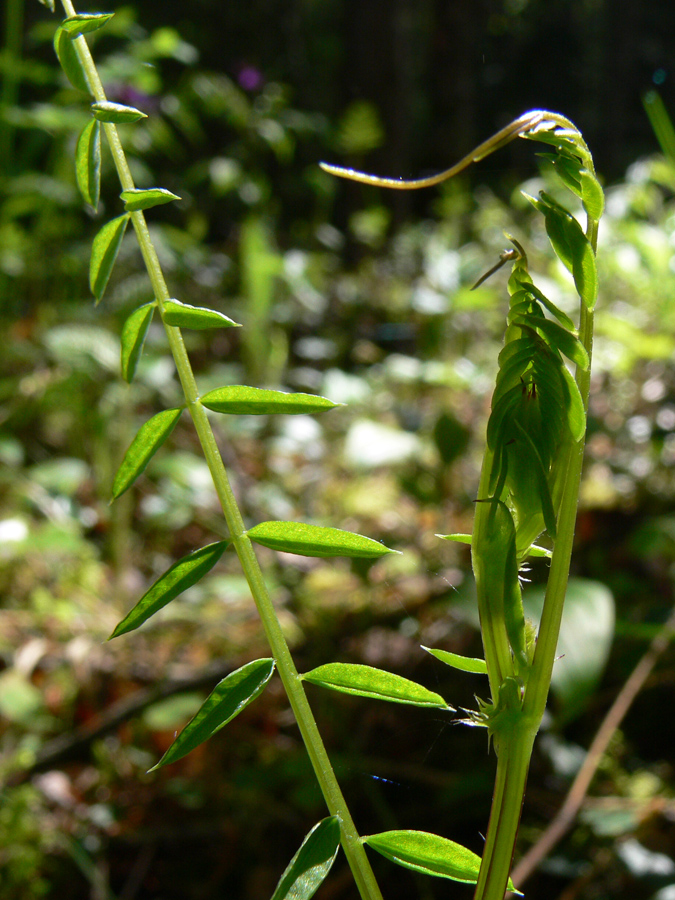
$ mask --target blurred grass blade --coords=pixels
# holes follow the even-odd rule
[[[109,639],[125,634],[137,628],[181,593],[199,581],[219,560],[228,545],[228,541],[221,541],[206,546],[185,556],[168,569],[152,586],[127,615],[115,628]]]
[[[231,385],[215,389],[201,397],[202,404],[211,410],[219,413],[257,415],[270,414],[310,414],[322,412],[341,405],[321,396],[302,393],[289,393],[240,385]]]
[[[212,309],[192,306],[181,302],[175,299],[169,299],[163,303],[163,320],[167,325],[198,330],[229,327],[239,327],[237,323],[223,314]]]
[[[422,873],[468,883],[476,883],[480,867],[481,859],[477,854],[451,840],[426,832],[407,830],[396,830],[369,836],[363,838],[364,843],[377,851],[393,862]],[[511,880],[509,879],[508,890],[517,893]]]
[[[124,124],[133,123],[147,117],[147,114],[133,107],[109,101],[102,101],[92,104],[92,112],[96,120],[107,123],[114,124]]]
[[[326,877],[336,857],[340,842],[340,832],[339,821],[335,815],[321,820],[306,836],[300,848],[291,861],[281,878],[271,900],[309,900],[314,894]]]
[[[141,211],[149,209],[159,205],[182,199],[168,190],[163,188],[150,188],[148,189],[124,189],[120,195],[125,204],[125,209],[128,213],[137,211]]]
[[[644,94],[643,104],[656,138],[663,153],[671,162],[675,165],[675,129],[661,97],[656,91],[652,90]]]
[[[487,674],[487,665],[484,659],[466,657],[446,651],[438,649],[433,649],[423,646],[423,649],[447,665],[459,670],[471,673],[482,674]]]
[[[84,128],[77,140],[75,160],[77,182],[84,201],[90,205],[96,210],[98,206],[100,191],[100,178],[101,156],[100,123],[93,118]]]
[[[128,449],[114,479],[112,494],[112,500],[116,499],[124,493],[144,471],[152,457],[162,445],[173,431],[182,412],[182,407],[159,412],[142,425]]]
[[[274,672],[275,659],[267,658],[253,661],[234,671],[220,682],[205,701],[195,715],[182,730],[156,765],[148,771],[153,771],[164,765],[177,761],[207,740],[234,718],[261,693]]]
[[[396,674],[361,664],[337,663],[330,663],[318,667],[302,675],[303,680],[322,687],[358,696],[424,707],[429,707],[453,710],[440,695],[428,690],[419,684]]]
[[[344,556],[354,558],[378,558],[386,554],[397,552],[370,538],[351,532],[331,527],[316,526],[304,523],[277,521],[268,521],[255,526],[247,532],[249,539],[271,549],[306,556],[327,558]]]
[[[105,224],[94,237],[90,265],[90,288],[98,304],[104,293],[116,259],[129,218],[129,214],[124,214]]]
[[[155,303],[153,302],[141,306],[131,313],[124,324],[121,335],[121,371],[124,379],[128,384],[133,380],[142,351],[147,333],[154,313]]]

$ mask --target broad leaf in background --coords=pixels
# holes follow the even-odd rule
[[[330,663],[318,667],[302,675],[303,680],[322,687],[354,695],[418,706],[439,708],[454,711],[440,695],[428,690],[419,684],[396,674],[361,664],[337,663]]]
[[[326,877],[336,857],[340,842],[340,831],[339,822],[336,816],[330,816],[318,823],[306,836],[300,848],[281,877],[271,900],[309,900]]]
[[[148,771],[153,771],[164,765],[177,761],[215,734],[236,716],[260,694],[271,677],[275,666],[274,659],[267,658],[253,661],[234,671],[220,682],[205,701],[195,715],[182,730],[156,765]]]

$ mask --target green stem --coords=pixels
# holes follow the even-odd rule
[[[301,678],[296,668],[278,619],[257,558],[249,538],[206,412],[200,401],[196,383],[180,329],[165,325],[168,340],[190,413],[221,504],[231,539],[248,583],[279,673],[329,811],[340,821],[343,847],[363,900],[383,900],[362,843],[336,778],[307,699]],[[131,217],[160,312],[170,295],[142,212],[133,212]],[[105,129],[122,189],[133,189],[134,184],[116,126],[105,123]],[[84,37],[80,36],[74,42],[96,101],[103,102],[106,98],[97,70]],[[70,0],[61,0],[67,16],[76,15]]]

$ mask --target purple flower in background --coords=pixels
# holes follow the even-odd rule
[[[240,68],[237,78],[240,85],[245,91],[254,91],[258,89],[262,86],[264,79],[262,74],[256,67],[249,65],[245,65]]]

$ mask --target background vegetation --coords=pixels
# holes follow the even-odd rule
[[[93,42],[110,97],[153,114],[125,134],[138,179],[174,190],[183,201],[152,212],[151,223],[175,297],[221,310],[247,326],[236,334],[192,335],[190,349],[204,390],[230,380],[319,392],[349,405],[323,418],[236,419],[218,427],[248,521],[291,517],[362,531],[404,552],[376,563],[264,557],[271,585],[302,669],[335,659],[370,663],[419,679],[457,706],[471,707],[478,685],[422,654],[420,643],[478,656],[467,554],[433,535],[469,529],[506,294],[499,274],[472,294],[468,289],[504,248],[504,227],[524,242],[553,299],[564,307],[567,285],[518,190],[556,184],[529,144],[512,145],[471,176],[438,192],[400,196],[333,181],[317,168],[319,158],[404,176],[441,168],[531,105],[559,109],[581,126],[608,185],[608,202],[599,255],[601,281],[588,454],[574,565],[577,587],[565,658],[534,764],[520,839],[525,850],[557,809],[599,721],[673,604],[675,459],[675,155],[661,154],[640,98],[656,85],[672,113],[675,13],[669,4],[589,2],[262,2],[227,4],[109,5],[116,18]],[[173,766],[145,775],[218,678],[266,650],[243,578],[226,556],[212,574],[133,636],[103,643],[120,617],[174,558],[223,535],[216,499],[190,429],[180,425],[135,490],[111,508],[109,485],[137,425],[179,396],[160,331],[152,331],[133,392],[119,378],[119,330],[130,310],[151,298],[132,236],[125,240],[106,300],[95,310],[86,283],[91,238],[118,200],[114,179],[108,178],[98,216],[82,208],[72,169],[74,142],[87,112],[52,60],[55,19],[37,4],[27,6],[18,41],[8,27],[3,63],[0,199],[0,315],[5,343],[0,359],[0,775],[0,891],[4,898],[266,898],[310,825],[325,812],[280,689],[273,687],[216,738]],[[673,658],[670,650],[614,738],[575,829],[527,888],[527,896],[669,898],[675,896]],[[480,852],[494,770],[483,735],[420,711],[316,692],[311,698],[362,834],[399,827],[437,831]],[[375,860],[386,897],[441,897],[449,889]],[[350,897],[349,874],[339,863],[321,896]],[[6,14],[21,23],[21,4],[11,2]]]

